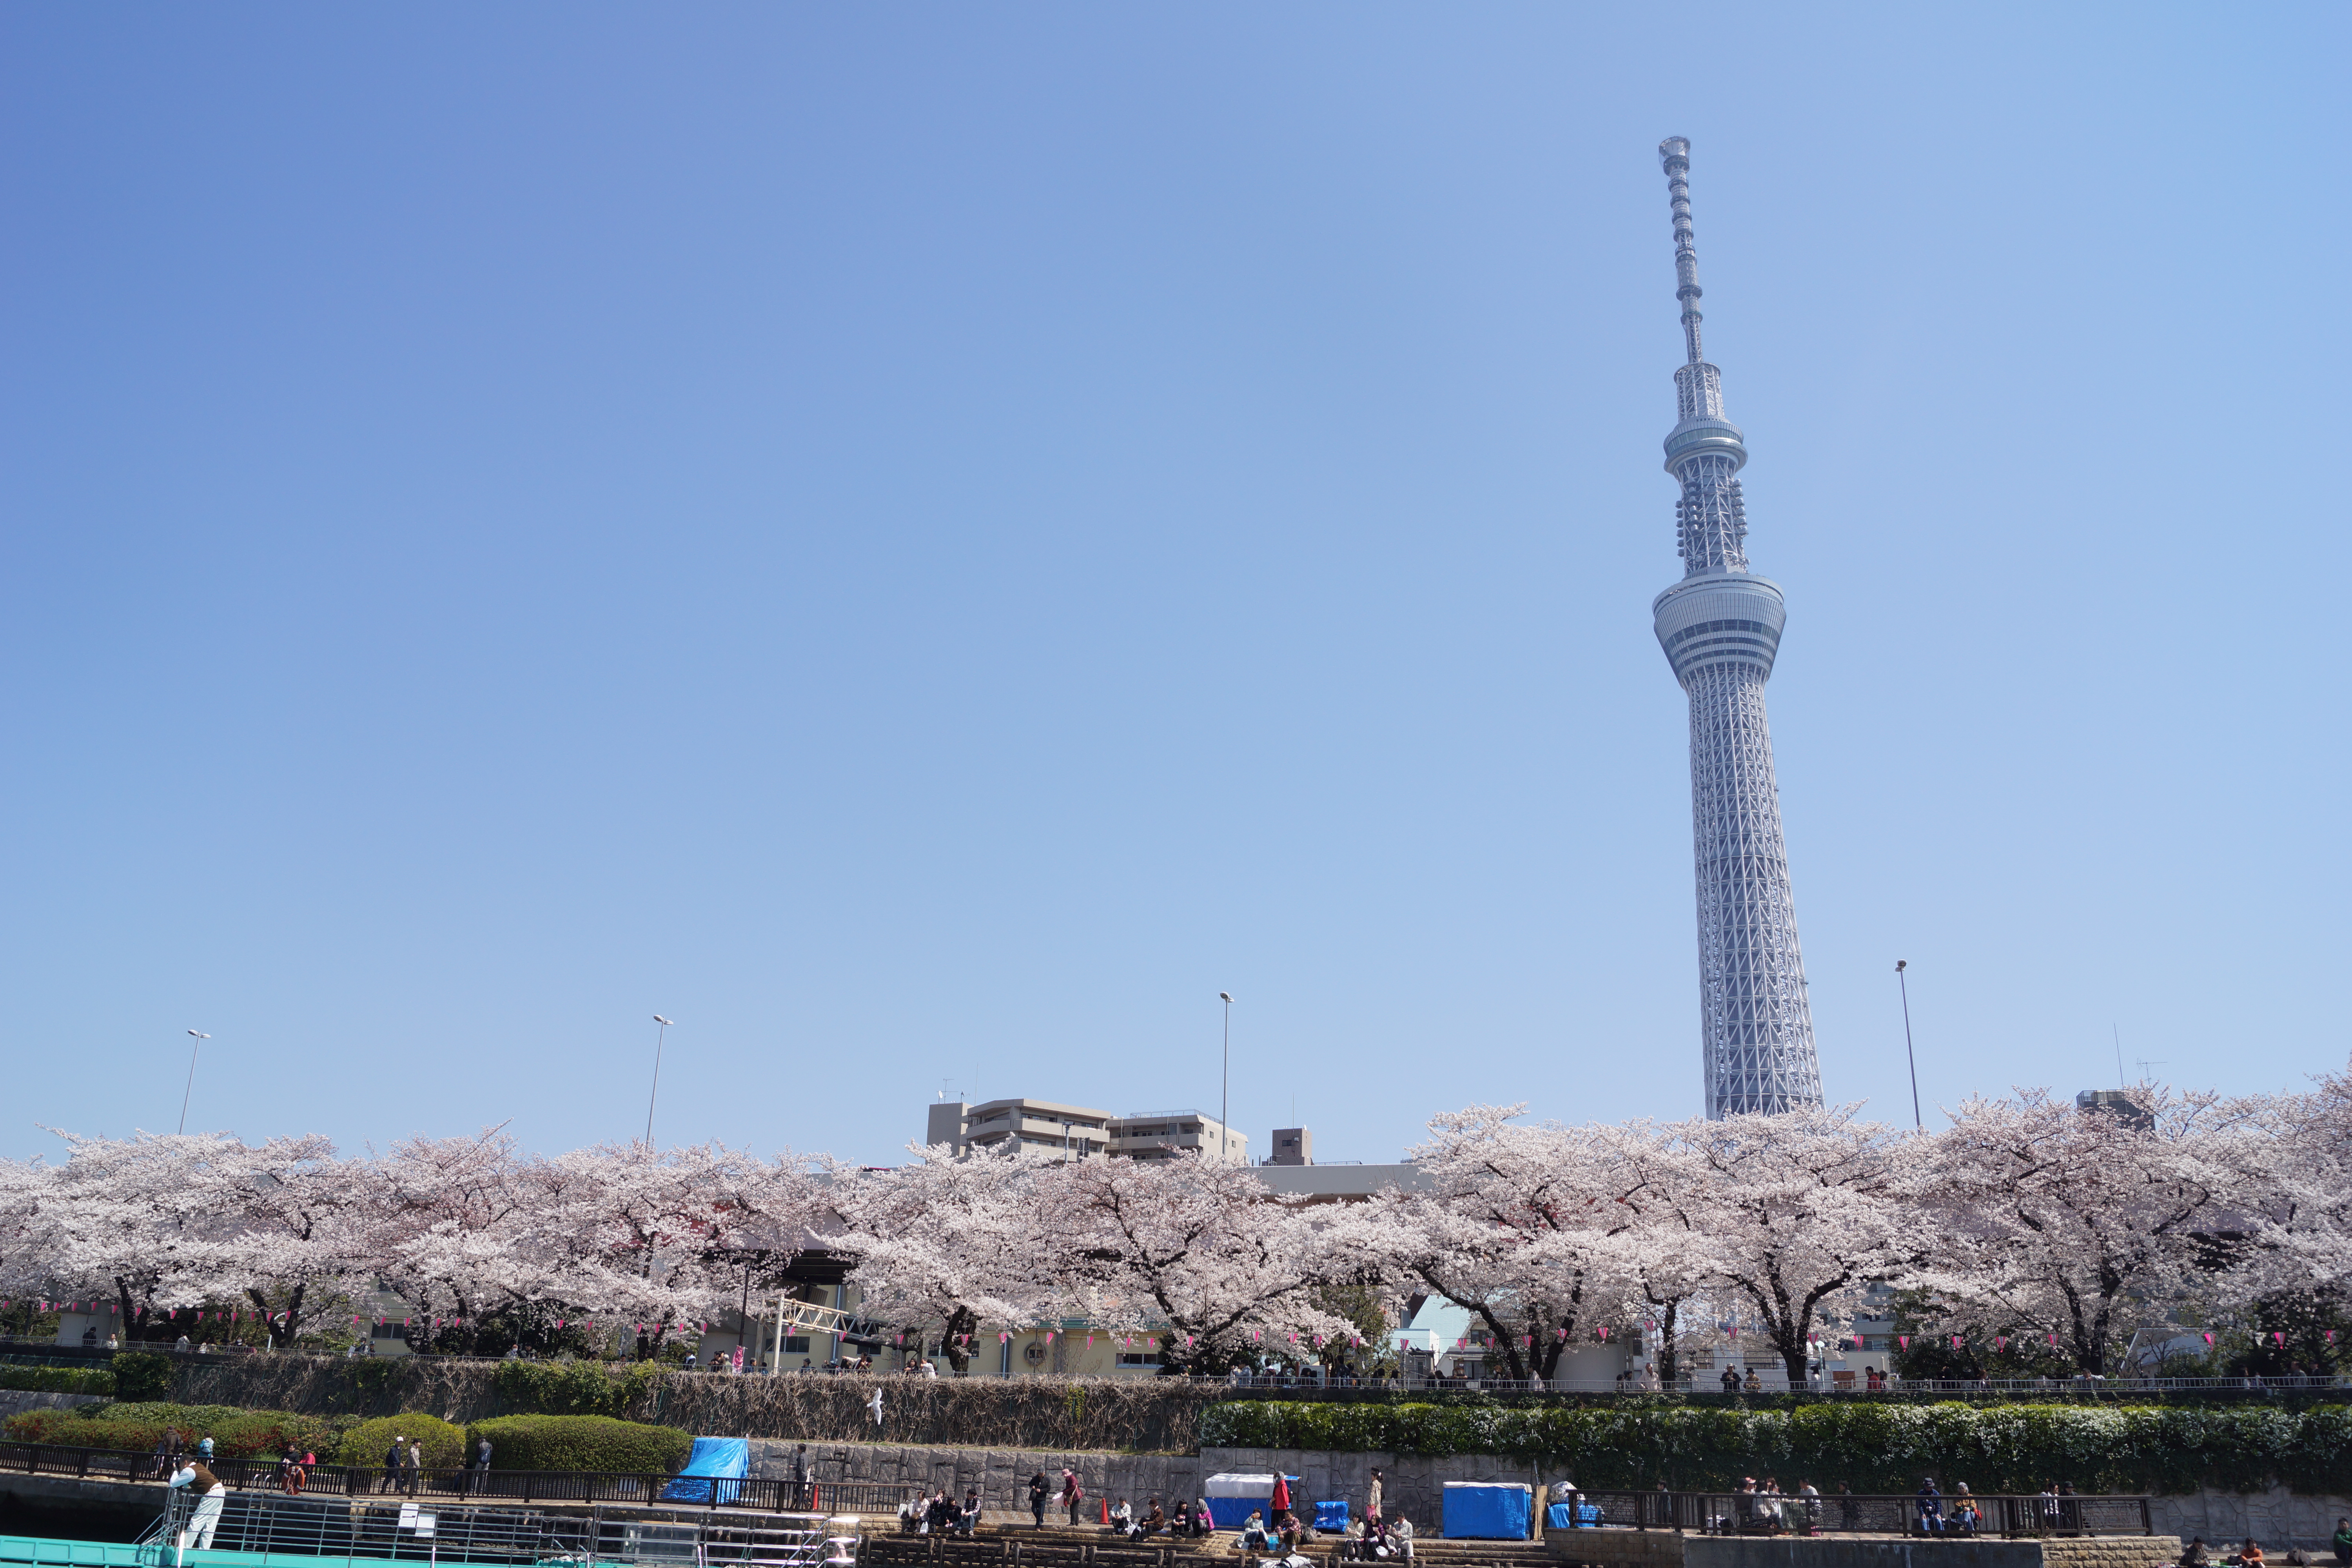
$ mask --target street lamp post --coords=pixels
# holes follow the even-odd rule
[[[193,1076],[203,1039],[212,1037],[206,1033],[191,1028],[186,1031],[194,1039],[191,1053],[191,1062],[184,1092],[184,1102],[179,1125],[178,1131],[184,1134],[186,1114],[193,1084]]]
[[[1895,968],[1902,996],[1906,1044],[1906,1057],[1909,1060],[1911,1082],[1915,1110],[1915,1128],[1924,1131],[1924,1122],[1920,1113],[1916,1078],[1916,1058],[1907,1008],[1907,979],[1906,975],[1907,961],[1898,960]]]
[[[654,1018],[659,1027],[657,1031],[656,1058],[654,1067],[653,1081],[648,1102],[648,1114],[645,1137],[649,1147],[652,1143],[651,1133],[655,1104],[658,1087],[658,1077],[667,1027],[671,1026],[671,1021],[656,1014]]]
[[[1221,1082],[1221,1137],[1220,1163],[1227,1163],[1230,1155],[1229,1094],[1230,1063],[1230,1012],[1233,999],[1229,992],[1221,991],[1219,994],[1223,1006],[1223,1052]]]

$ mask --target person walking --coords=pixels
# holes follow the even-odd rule
[[[810,1489],[810,1466],[807,1444],[799,1444],[792,1459],[792,1479],[793,1485],[795,1510],[805,1511],[811,1508]]]
[[[488,1475],[491,1466],[492,1445],[486,1436],[478,1440],[471,1466],[473,1474],[469,1481],[469,1490],[477,1494],[486,1492]]]
[[[421,1442],[411,1441],[401,1455],[403,1491],[412,1499],[417,1495],[422,1468]]]
[[[400,1472],[404,1462],[405,1437],[396,1436],[384,1457],[383,1473],[378,1489],[379,1492],[398,1490],[400,1480]]]
[[[1066,1468],[1062,1472],[1063,1483],[1059,1501],[1066,1507],[1070,1525],[1076,1527],[1080,1523],[1079,1510],[1083,1500],[1083,1488],[1074,1470]]]
[[[1045,1474],[1041,1470],[1033,1474],[1027,1488],[1029,1504],[1036,1528],[1042,1530],[1050,1490]]]
[[[1719,1380],[1722,1390],[1726,1394],[1735,1394],[1739,1392],[1739,1384],[1738,1375],[1736,1370],[1727,1366]]]

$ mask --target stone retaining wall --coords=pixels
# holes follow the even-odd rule
[[[2339,1496],[2297,1496],[2279,1488],[2266,1492],[2245,1494],[2208,1491],[2179,1496],[2161,1496],[2151,1500],[2152,1519],[2158,1531],[2177,1535],[2183,1541],[2200,1535],[2211,1546],[2236,1545],[2252,1536],[2273,1561],[2280,1546],[2326,1551],[2339,1518],[2352,1517],[2352,1499]]]
[[[1189,1451],[1197,1444],[1200,1412],[1227,1394],[1223,1386],[1153,1379],[935,1379],[818,1374],[765,1377],[667,1371],[646,1384],[643,1395],[615,1414],[699,1433],[845,1443],[872,1438],[877,1432],[866,1404],[877,1388],[885,1396],[881,1437],[898,1443]],[[387,1415],[419,1410],[458,1423],[541,1407],[509,1405],[498,1390],[499,1363],[422,1359],[350,1360],[326,1356],[259,1354],[179,1367],[173,1391],[178,1402],[323,1414]]]

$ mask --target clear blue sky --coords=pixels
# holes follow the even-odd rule
[[[1828,1093],[1908,1118],[1894,960],[1909,959],[1923,1094],[2109,1085],[2122,1052],[2183,1083],[2276,1089],[2346,1061],[2345,336],[2347,8],[1272,5],[18,5],[0,12],[0,416],[4,1153],[49,1147],[35,1122],[117,1135],[175,1123],[191,1026],[210,1031],[190,1125],[370,1142],[501,1121],[542,1151],[641,1131],[656,1010],[673,1017],[656,1135],[891,1160],[941,1086],[1140,1110],[1217,1103],[1220,988],[1233,990],[1235,1124],[1310,1124],[1325,1158],[1393,1159],[1437,1108],[1513,1099],[1569,1121],[1700,1108],[1685,704],[1649,632],[1649,600],[1679,574],[1662,454],[1679,353],[1660,137],[1689,135],[1709,348],[1749,444],[1750,554],[1791,605],[1769,702]]]

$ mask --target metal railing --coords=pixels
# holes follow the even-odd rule
[[[1549,1529],[1624,1528],[1716,1534],[1878,1534],[1931,1538],[1984,1536],[2007,1538],[2154,1534],[2150,1500],[2146,1496],[2064,1494],[1995,1495],[1958,1494],[1927,1500],[1916,1496],[1840,1493],[1818,1496],[1747,1492],[1580,1491],[1572,1504],[1552,1504],[1546,1519]]]
[[[303,1468],[298,1483],[278,1459],[221,1457],[206,1466],[233,1493],[402,1500],[469,1500],[485,1504],[680,1504],[768,1512],[894,1513],[908,1493],[896,1483],[815,1480],[799,1485],[787,1479],[694,1477],[665,1472],[486,1470],[434,1467],[417,1468],[323,1464]],[[0,1469],[27,1474],[132,1482],[159,1482],[169,1479],[173,1465],[155,1453],[0,1441]]]
[[[2352,1390],[2352,1377],[2336,1374],[2284,1377],[2186,1378],[2082,1376],[2045,1379],[1930,1380],[1892,1379],[1873,1387],[1858,1373],[1849,1384],[1827,1378],[1792,1389],[1770,1385],[1764,1392],[1794,1392],[1840,1395],[1889,1393],[1976,1394],[2002,1393],[2138,1394],[2154,1392],[2234,1392],[2258,1394]],[[1645,1389],[1632,1380],[1593,1378],[1515,1379],[1504,1377],[1358,1376],[1337,1374],[1327,1377],[1275,1373],[1241,1373],[1186,1377],[1185,1382],[1255,1390],[1391,1389],[1419,1391],[1614,1394],[1629,1395],[1661,1392],[1688,1394],[1721,1394],[1718,1372],[1702,1371],[1685,1374],[1662,1389]]]
[[[204,1501],[175,1489],[162,1516],[137,1544],[141,1568],[183,1568],[189,1549],[239,1552],[316,1568],[321,1559],[360,1563],[415,1561],[517,1565],[561,1563],[590,1568],[599,1563],[662,1564],[680,1568],[847,1568],[856,1562],[858,1521],[811,1513],[770,1515],[656,1508],[599,1508],[588,1515],[547,1515],[521,1509],[395,1501],[356,1506],[335,1500],[251,1492],[228,1495],[208,1519]]]

